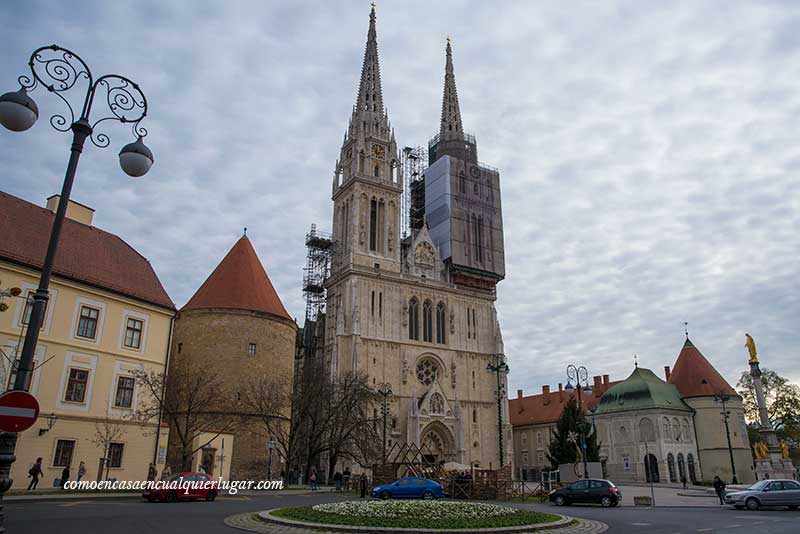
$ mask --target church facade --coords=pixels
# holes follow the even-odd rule
[[[335,170],[332,187],[334,251],[326,283],[326,317],[317,324],[324,325],[322,357],[332,377],[355,371],[365,373],[371,385],[389,384],[394,395],[390,398],[389,446],[407,444],[425,445],[436,461],[460,463],[483,468],[499,467],[498,422],[498,394],[500,398],[502,427],[505,438],[505,463],[510,465],[512,457],[504,374],[499,380],[486,366],[504,350],[495,306],[497,282],[505,276],[502,220],[498,170],[478,163],[476,139],[463,131],[449,41],[447,45],[445,83],[439,134],[429,143],[430,166],[413,186],[423,193],[415,205],[417,222],[405,237],[401,225],[402,195],[405,187],[397,143],[384,106],[378,56],[375,12],[373,7],[358,93]]]

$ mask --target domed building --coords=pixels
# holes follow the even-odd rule
[[[216,416],[231,411],[230,415],[242,421],[234,430],[209,427],[207,432],[197,437],[191,468],[196,470],[202,465],[213,476],[235,479],[262,478],[266,472],[268,435],[262,425],[255,419],[251,422],[237,410],[225,404],[224,399],[236,398],[238,390],[252,377],[277,377],[291,385],[293,378],[294,352],[297,326],[285,309],[249,239],[244,235],[235,244],[208,278],[179,312],[174,323],[171,370],[177,362],[187,358],[221,382],[223,390],[219,392],[219,406],[212,407]],[[179,466],[174,435],[169,448],[170,465]],[[280,460],[276,455],[271,465],[273,473],[279,472]],[[283,415],[291,415],[288,404]]]
[[[697,442],[692,422],[693,410],[683,401],[677,388],[660,379],[650,370],[637,366],[628,378],[609,389],[601,398],[595,413],[595,418],[598,440],[601,445],[600,457],[605,461],[608,478],[618,482],[650,481],[657,482],[676,482],[684,477],[688,480],[700,480],[697,464]]]

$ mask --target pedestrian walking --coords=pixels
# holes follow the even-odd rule
[[[27,491],[35,490],[38,484],[39,478],[43,473],[42,468],[42,457],[39,457],[29,470],[28,475],[31,480],[27,489]]]
[[[167,480],[171,477],[172,473],[171,468],[169,464],[168,465],[167,463],[162,471],[161,480]]]
[[[70,465],[68,464],[63,468],[60,482],[60,486],[63,490],[65,483],[69,480],[70,476]]]
[[[148,471],[147,480],[149,481],[153,481],[156,479],[157,475],[157,470],[154,464],[152,462],[149,464]]]
[[[365,498],[367,489],[367,478],[365,474],[362,474],[360,480],[360,498]]]
[[[79,466],[77,473],[77,481],[80,482],[80,481],[85,475],[87,471],[84,461],[80,461]]]
[[[351,473],[349,469],[350,468],[345,468],[345,469],[343,473],[343,479],[344,487],[346,491],[350,491],[352,489],[350,485],[351,477]]]
[[[683,486],[683,489],[687,489],[687,479],[685,475],[682,475],[680,480]]]
[[[317,491],[317,476],[316,471],[312,469],[309,479],[312,491]]]
[[[720,502],[720,505],[724,505],[725,489],[726,485],[720,478],[719,476],[715,476],[713,480],[713,486],[718,497]]]
[[[335,487],[337,492],[341,492],[342,490],[342,484],[343,476],[341,472],[337,471],[336,471],[333,477],[334,483],[335,483]]]

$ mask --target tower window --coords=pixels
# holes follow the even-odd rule
[[[379,292],[378,307],[378,315],[380,319],[382,316],[382,292]]]
[[[377,201],[373,199],[370,204],[370,228],[369,243],[369,247],[371,251],[375,251],[377,244]]]
[[[423,306],[423,340],[426,342],[432,342],[432,305],[430,301],[426,300]]]
[[[376,177],[380,177],[380,172],[379,165],[375,165],[374,170],[374,176]]]
[[[256,343],[249,343],[248,348],[248,355],[253,356],[257,355],[256,354]]]
[[[436,342],[442,344],[446,343],[446,336],[445,332],[446,326],[445,320],[446,310],[445,306],[443,302],[439,302],[437,305],[436,316]]]
[[[371,316],[373,316],[374,318],[375,312],[375,291],[372,291],[371,294]]]
[[[409,335],[409,339],[414,340],[419,340],[419,328],[418,321],[419,309],[418,300],[413,296],[409,303],[408,312]]]

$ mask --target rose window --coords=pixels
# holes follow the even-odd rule
[[[423,384],[427,386],[431,384],[437,379],[439,370],[437,364],[432,360],[427,359],[420,361],[417,365],[417,379]]]

